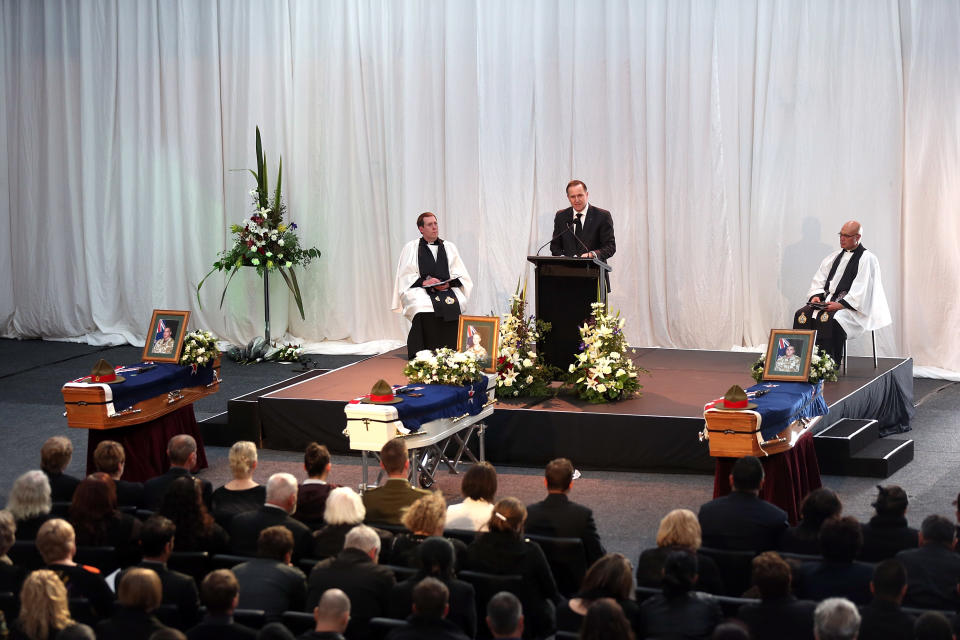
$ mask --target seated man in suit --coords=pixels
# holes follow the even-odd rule
[[[545,468],[545,484],[548,494],[543,501],[529,505],[527,509],[526,533],[554,537],[578,538],[582,539],[588,567],[606,553],[601,543],[591,509],[571,501],[569,497],[574,475],[574,466],[568,458],[559,458],[551,461]]]
[[[775,552],[769,551],[756,556],[752,562],[752,581],[760,593],[761,600],[760,604],[745,604],[740,607],[737,617],[748,625],[752,638],[777,638],[781,640],[813,640],[813,616],[816,603],[808,600],[798,600],[791,592],[791,566]]]
[[[284,527],[279,525],[269,527],[260,532],[258,540],[258,557],[234,567],[233,571],[240,586],[240,594],[239,607],[243,609],[263,609],[266,613],[268,621],[279,621],[284,611],[293,610],[303,610],[306,598],[306,577],[300,569],[291,565],[294,542],[292,533]]]
[[[147,480],[144,484],[143,504],[145,508],[155,511],[160,507],[164,496],[171,483],[179,477],[188,476],[193,476],[193,470],[197,465],[197,442],[192,436],[185,434],[179,434],[172,437],[168,443],[167,454],[170,461],[170,468],[164,474]],[[206,480],[201,480],[203,500],[209,510],[211,506],[212,487],[210,482]]]
[[[364,638],[368,636],[368,621],[374,617],[384,617],[388,615],[390,594],[396,580],[391,569],[379,565],[380,537],[373,528],[363,525],[358,525],[350,530],[345,539],[343,550],[337,556],[317,562],[308,579],[307,611],[312,611],[326,591],[333,588],[341,589],[348,597],[352,605],[351,618],[346,635],[349,638]]]
[[[48,477],[51,489],[51,501],[56,502],[70,502],[76,489],[80,482],[79,478],[63,473],[71,462],[73,451],[73,444],[68,438],[61,436],[55,436],[46,440],[41,449],[41,469]]]
[[[313,612],[315,623],[314,630],[299,636],[299,640],[344,640],[344,633],[349,623],[351,616],[351,603],[346,594],[341,589],[333,588],[324,592]]]
[[[874,597],[868,605],[860,608],[861,617],[860,636],[866,638],[885,638],[889,640],[912,640],[914,636],[914,618],[900,608],[907,589],[907,576],[903,565],[895,559],[889,559],[877,564],[870,585],[870,589]]]
[[[98,568],[77,564],[73,559],[76,553],[75,534],[73,527],[65,520],[55,518],[46,521],[39,529],[36,540],[36,547],[48,569],[56,573],[66,587],[69,598],[88,598],[94,615],[99,618],[109,617],[114,611],[114,595]]]
[[[493,637],[498,640],[519,640],[523,637],[524,621],[523,612],[520,600],[513,593],[502,591],[494,595],[487,604],[486,615],[486,623]]]
[[[380,452],[380,465],[388,475],[386,483],[382,486],[366,490],[363,495],[363,502],[366,509],[366,522],[399,525],[404,510],[417,500],[431,492],[413,487],[408,480],[410,463],[405,442],[402,438],[394,438],[383,445]]]
[[[763,466],[755,456],[744,456],[736,461],[730,475],[730,483],[733,489],[730,494],[715,499],[702,505],[697,516],[702,530],[703,546],[728,550],[743,550],[760,552],[775,549],[781,533],[788,528],[787,516],[784,510],[761,499],[758,495],[764,479]]]
[[[327,479],[331,469],[331,457],[327,447],[312,441],[306,448],[304,458],[304,469],[309,477],[299,486],[297,508],[293,516],[314,530],[318,530],[324,526],[324,513],[327,497],[332,490],[340,485],[328,483]]]
[[[126,481],[122,479],[125,463],[125,452],[123,447],[120,443],[110,440],[104,440],[99,443],[94,452],[94,463],[97,471],[108,474],[115,481],[118,506],[139,507],[143,504],[143,483]]]
[[[201,585],[201,599],[208,612],[201,622],[187,633],[188,640],[255,640],[258,636],[257,631],[234,622],[232,616],[239,603],[239,584],[232,571],[224,568],[210,572],[204,579]]]
[[[162,604],[176,605],[180,620],[173,625],[182,630],[188,629],[197,623],[200,617],[198,591],[193,577],[167,568],[167,562],[173,550],[176,527],[172,521],[160,515],[154,515],[147,519],[141,529],[140,537],[143,559],[137,566],[153,570],[161,580],[162,590]]]
[[[853,516],[829,518],[822,524],[819,535],[820,550],[824,560],[803,563],[796,571],[796,592],[799,597],[815,600],[820,600],[830,597],[843,597],[859,605],[866,605],[870,598],[869,586],[873,571],[871,565],[855,560],[862,547],[862,536],[860,524]]]
[[[958,597],[958,583],[960,583],[960,554],[955,553],[956,538],[954,525],[946,518],[938,515],[929,515],[922,521],[920,533],[920,548],[900,551],[895,558],[903,564],[907,573],[908,587],[904,602],[905,606],[928,609],[956,610],[960,604]]]
[[[417,584],[413,591],[412,613],[407,619],[406,626],[392,630],[388,636],[389,640],[468,640],[469,638],[458,626],[446,619],[449,609],[449,591],[446,585],[436,578],[426,577]]]
[[[296,510],[298,487],[295,477],[288,473],[277,473],[269,477],[267,484],[265,504],[256,511],[240,513],[234,516],[230,523],[229,531],[233,553],[252,557],[257,555],[260,532],[269,527],[276,525],[283,525],[292,533],[294,540],[293,561],[309,556],[312,546],[312,536],[310,528],[290,516]]]

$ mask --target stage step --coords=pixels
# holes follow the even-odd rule
[[[887,478],[914,459],[914,441],[889,438],[880,439],[876,420],[862,419],[841,419],[814,437],[821,474]]]

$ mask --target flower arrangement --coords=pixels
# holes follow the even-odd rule
[[[277,351],[272,356],[273,359],[279,362],[299,362],[303,351],[302,346],[297,344],[287,343],[277,348]]]
[[[456,385],[466,385],[478,381],[482,375],[482,371],[474,355],[444,347],[435,351],[425,350],[418,352],[413,359],[405,367],[403,372],[410,382]]]
[[[229,272],[221,297],[220,306],[222,307],[230,281],[240,268],[246,266],[255,267],[261,277],[274,270],[278,271],[295,299],[301,318],[305,317],[300,289],[293,267],[308,265],[312,259],[320,257],[320,252],[316,247],[306,248],[301,247],[294,222],[284,223],[286,207],[282,199],[282,156],[279,163],[275,189],[271,202],[268,186],[268,174],[266,156],[262,149],[260,132],[257,126],[256,137],[257,171],[249,170],[256,180],[256,188],[250,191],[253,201],[254,213],[241,224],[232,224],[230,230],[234,237],[233,246],[219,254],[211,269],[197,286],[198,303],[200,289],[207,278],[215,272]]]
[[[639,391],[641,387],[638,378],[640,372],[649,373],[634,365],[628,354],[629,348],[623,330],[625,319],[620,318],[618,312],[614,317],[608,314],[604,302],[594,302],[591,317],[580,329],[582,343],[575,362],[569,366],[569,382],[579,397],[592,403],[602,403],[625,398]]]
[[[811,364],[808,376],[808,382],[812,384],[816,384],[821,381],[833,382],[837,382],[837,365],[833,358],[827,353],[821,352],[819,346],[815,346],[811,358]],[[759,383],[762,379],[765,363],[766,354],[764,352],[751,367],[751,375],[755,381]]]
[[[510,312],[503,315],[500,326],[499,347],[496,363],[497,383],[497,395],[510,397],[550,395],[550,384],[554,376],[554,368],[547,366],[540,355],[535,351],[538,340],[551,329],[550,323],[535,319],[533,315],[526,317],[526,286],[521,289],[519,284],[510,299]]]
[[[180,365],[204,366],[212,362],[221,354],[217,346],[217,338],[209,332],[204,330],[196,330],[187,334],[184,339],[183,349],[180,360]]]

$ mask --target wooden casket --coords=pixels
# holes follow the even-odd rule
[[[820,420],[819,416],[806,419],[802,418],[793,421],[773,438],[765,441],[761,434],[761,415],[755,411],[749,410],[736,411],[712,409],[708,409],[703,412],[706,423],[702,436],[709,441],[710,455],[714,457],[727,457],[738,458],[747,455],[762,457],[784,452],[792,448],[807,429],[811,428]]]

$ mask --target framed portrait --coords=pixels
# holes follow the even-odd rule
[[[190,311],[166,310],[154,310],[148,327],[142,359],[144,361],[169,362],[178,362],[181,353],[190,315]]]
[[[804,382],[808,379],[812,355],[816,340],[816,330],[773,329],[770,334],[762,379],[767,380],[792,381]]]
[[[459,319],[457,344],[459,351],[474,354],[482,370],[487,373],[495,373],[496,354],[499,350],[499,326],[500,318],[496,316],[471,316],[461,315]]]

